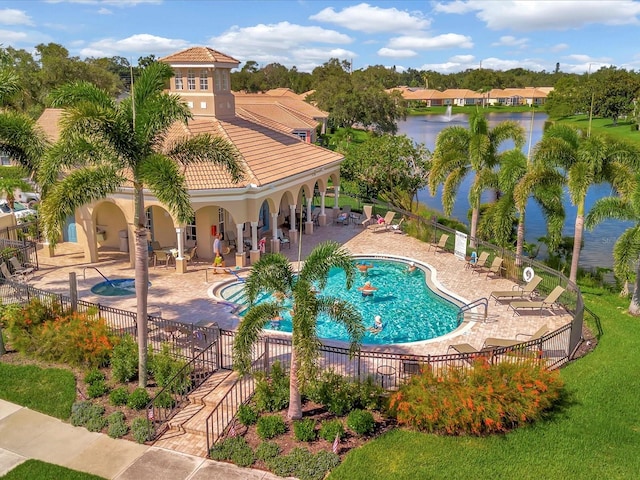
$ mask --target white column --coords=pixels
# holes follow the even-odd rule
[[[252,251],[257,251],[258,249],[258,243],[257,234],[258,226],[258,222],[251,222],[251,230],[252,248],[251,246]]]
[[[321,207],[320,215],[325,215],[325,202],[326,190],[321,192],[320,191],[321,202],[320,209]]]
[[[243,230],[244,224],[242,223],[238,223],[240,224],[236,224],[236,251],[239,255],[244,253],[244,245]]]
[[[183,230],[180,226],[176,228],[177,242],[178,255],[176,259],[181,260],[183,259],[183,236],[182,234]]]
[[[295,233],[296,229],[296,205],[294,204],[295,205],[290,205],[290,231]]]
[[[314,226],[312,218],[311,210],[312,198],[306,198],[307,202],[306,209],[307,210],[306,215],[307,220],[305,224],[305,233],[309,235],[313,234],[313,226]]]
[[[307,198],[307,211],[306,213],[307,221],[311,221],[311,212],[312,198]]]
[[[339,209],[339,196],[340,186],[338,185],[334,187],[335,196],[334,199],[334,207],[333,205],[334,212]]]
[[[274,241],[277,240],[277,236],[278,224],[277,226],[278,218],[278,213],[276,212],[272,214],[272,238]]]

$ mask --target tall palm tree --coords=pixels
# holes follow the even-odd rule
[[[546,221],[548,233],[552,247],[560,240],[564,218],[564,209],[562,203],[562,184],[543,177],[533,175],[526,177],[526,172],[531,168],[524,153],[518,149],[512,149],[499,154],[499,169],[487,173],[481,180],[486,188],[494,188],[500,192],[499,200],[489,205],[484,212],[479,224],[479,231],[498,245],[507,246],[512,242],[513,223],[517,220],[516,247],[516,255],[519,260],[523,254],[525,209],[527,201],[530,195],[541,209]],[[538,180],[535,182],[523,183],[524,178]]]
[[[640,315],[640,175],[635,180],[635,189],[629,194],[601,198],[596,201],[587,215],[585,221],[585,225],[588,229],[592,229],[606,219],[612,219],[635,222],[635,224],[623,232],[616,242],[613,249],[614,265],[614,272],[617,278],[627,284],[633,279],[633,270],[635,266],[635,285],[628,311],[633,315]]]
[[[148,190],[162,202],[180,223],[185,222],[194,215],[181,167],[198,162],[211,162],[221,166],[229,172],[234,181],[240,180],[243,174],[236,149],[224,139],[205,134],[179,139],[167,145],[167,135],[174,122],[187,122],[191,115],[187,106],[179,96],[166,93],[164,89],[173,72],[168,65],[157,62],[145,67],[132,88],[132,96],[120,102],[113,100],[107,92],[87,83],[77,83],[63,86],[52,95],[52,106],[65,107],[60,140],[52,149],[37,174],[43,189],[41,214],[49,240],[54,243],[66,217],[83,205],[102,199],[124,187],[132,187],[134,191],[135,255],[135,282],[137,301],[137,321],[139,353],[139,382],[142,387],[147,384],[147,336],[148,258],[144,208],[144,190]]]
[[[502,143],[511,139],[519,150],[524,145],[525,137],[524,129],[515,121],[503,121],[491,129],[486,118],[480,111],[474,111],[469,118],[469,129],[459,126],[447,127],[440,132],[436,140],[436,145],[432,160],[432,165],[429,177],[429,189],[434,196],[438,185],[443,184],[442,202],[445,215],[450,215],[460,184],[469,173],[474,172],[475,176],[469,192],[469,200],[472,210],[470,233],[470,245],[474,248],[479,215],[480,199],[484,188],[481,178],[497,166],[499,159],[498,151]]]
[[[577,207],[571,268],[569,278],[571,282],[576,282],[580,254],[583,238],[586,196],[590,187],[602,183],[610,183],[618,192],[629,187],[629,182],[633,177],[631,165],[635,154],[629,146],[610,141],[601,136],[588,136],[583,132],[564,124],[554,124],[546,129],[541,140],[536,146],[534,154],[535,174],[541,176],[554,176],[566,186],[572,203]],[[526,181],[533,182],[532,178]]]
[[[250,308],[240,324],[234,343],[235,368],[244,373],[248,371],[251,365],[251,347],[256,343],[263,328],[272,319],[281,315],[286,307],[277,298],[288,297],[293,301],[292,316],[292,348],[291,353],[289,418],[298,419],[302,417],[301,390],[307,382],[316,377],[317,369],[315,361],[318,355],[319,341],[316,332],[317,317],[322,313],[345,326],[351,339],[351,351],[355,352],[359,347],[364,331],[364,326],[359,311],[347,301],[334,297],[316,295],[314,286],[323,289],[326,285],[330,270],[336,266],[346,272],[346,288],[350,289],[353,285],[355,274],[355,266],[349,253],[335,242],[329,241],[320,244],[310,253],[299,273],[295,274],[288,259],[283,254],[269,254],[264,256],[253,266],[245,284],[245,292]],[[274,300],[258,304],[255,303],[261,292],[275,294]]]

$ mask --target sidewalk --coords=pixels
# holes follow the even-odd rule
[[[202,480],[210,478],[223,478],[227,480],[273,480],[282,478],[264,471],[241,468],[232,465],[183,454],[169,450],[141,445],[125,440],[114,440],[103,434],[88,432],[85,428],[74,427],[59,420],[0,399],[0,477],[19,464],[31,458],[98,475],[108,479],[125,480]]]

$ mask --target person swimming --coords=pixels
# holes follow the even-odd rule
[[[383,330],[384,326],[384,325],[380,316],[378,315],[377,314],[374,318],[374,325],[366,329],[373,334],[377,334],[379,333]]]
[[[371,282],[367,281],[362,287],[358,287],[358,290],[361,291],[363,297],[370,296],[372,296],[376,290],[379,290],[377,288],[371,285]]]
[[[415,264],[415,262],[411,262],[407,267],[407,273],[411,273],[415,271],[417,267]]]
[[[363,275],[367,275],[368,274],[368,270],[374,266],[372,263],[368,264],[367,264],[363,262],[356,265],[359,270]]]

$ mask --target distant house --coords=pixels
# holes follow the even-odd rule
[[[495,89],[482,93],[467,89],[448,89],[441,92],[437,90],[405,87],[396,87],[386,91],[399,91],[405,100],[421,102],[427,107],[448,105],[461,107],[479,105],[503,105],[507,106],[524,105],[543,105],[549,92],[554,89],[550,87],[538,87]]]
[[[211,164],[193,163],[183,169],[195,215],[188,223],[182,225],[151,192],[145,191],[146,222],[150,233],[150,239],[177,250],[176,264],[178,273],[186,272],[187,265],[183,253],[186,246],[197,245],[198,258],[211,258],[214,235],[221,234],[224,240],[236,240],[236,265],[245,265],[247,248],[252,262],[260,258],[259,239],[266,238],[274,252],[279,250],[278,228],[286,222],[290,228],[290,238],[295,242],[297,230],[304,227],[304,234],[313,234],[314,228],[311,213],[313,195],[319,195],[320,211],[317,219],[321,227],[326,224],[325,197],[329,185],[333,185],[335,209],[338,202],[342,155],[310,143],[317,123],[315,116],[322,117],[318,110],[287,93],[252,96],[235,95],[230,88],[230,71],[240,63],[234,58],[207,47],[193,47],[159,59],[173,67],[175,74],[168,87],[169,93],[181,95],[195,117],[186,124],[176,123],[170,129],[166,142],[206,132],[227,139],[237,148],[246,176],[235,184],[225,171]],[[134,261],[134,225],[131,188],[123,187],[119,193],[80,208],[68,219],[61,235],[64,241],[75,241],[83,245],[86,261],[97,262],[101,251],[122,248],[121,236],[127,233],[130,262]],[[52,141],[59,137],[62,109],[47,109],[38,121]],[[306,214],[307,222],[302,226],[297,223],[301,210]]]

